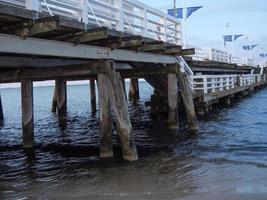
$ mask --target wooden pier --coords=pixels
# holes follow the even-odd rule
[[[98,27],[94,24],[90,24],[87,20],[79,21],[72,19],[67,16],[52,15],[48,5],[45,12],[39,12],[34,9],[29,9],[22,6],[6,4],[0,1],[0,83],[21,82],[22,120],[22,128],[23,148],[34,148],[34,132],[33,81],[55,80],[55,85],[51,111],[57,113],[60,127],[66,124],[67,108],[67,81],[76,80],[87,80],[90,84],[90,101],[92,115],[97,112],[96,105],[99,104],[100,128],[100,157],[105,158],[113,156],[112,143],[112,120],[111,113],[113,113],[117,131],[121,144],[124,160],[133,161],[139,159],[133,135],[133,129],[128,111],[128,101],[135,104],[140,100],[138,79],[143,78],[153,87],[155,91],[150,103],[152,109],[160,109],[159,105],[166,104],[170,129],[179,129],[179,114],[180,109],[184,110],[187,119],[188,129],[195,132],[199,129],[196,111],[200,114],[208,110],[209,106],[218,103],[220,99],[230,99],[235,95],[266,84],[266,74],[251,74],[251,67],[238,67],[234,65],[219,63],[187,61],[187,57],[181,57],[194,53],[192,49],[183,49],[179,43],[180,39],[177,34],[170,39],[166,33],[167,27],[161,32],[157,33],[158,37],[165,33],[165,37],[151,38],[147,33],[139,35],[102,26]],[[130,79],[130,86],[128,95],[126,95],[124,81],[125,77]],[[4,121],[4,114],[0,95],[0,121]],[[96,82],[99,98],[96,102]],[[131,23],[125,22],[123,29]],[[155,32],[146,27],[146,31]],[[165,23],[169,19],[165,17]]]

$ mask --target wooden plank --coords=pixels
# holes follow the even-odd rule
[[[51,17],[48,17],[35,20],[25,20],[27,21],[13,23],[3,26],[0,27],[0,32],[11,34],[13,34],[24,37],[32,36],[36,36],[42,34],[57,30],[59,29],[59,17],[55,16]]]
[[[103,63],[101,60],[100,62],[72,65],[57,67],[52,67],[48,68],[44,67],[38,68],[24,68],[18,69],[2,70],[0,74],[0,82],[11,82],[22,79],[46,80],[53,80],[57,78],[70,77],[88,76],[98,74],[96,73],[106,72],[105,68],[103,67]]]
[[[32,80],[28,79],[22,79],[21,82],[21,97],[22,117],[22,127],[23,143],[23,147],[26,148],[30,148],[34,146],[34,121],[33,117],[34,113],[33,102],[33,85]]]
[[[187,49],[182,49],[180,55],[194,55],[195,53],[195,48],[191,48]]]
[[[167,46],[165,50],[162,52],[161,53],[168,55],[179,55],[181,53],[182,49],[182,47],[178,45],[174,45],[176,46]]]
[[[120,75],[116,72],[111,70],[107,73],[107,78],[106,80],[108,84],[108,90],[111,101],[112,108],[114,112],[115,121],[117,129],[118,134],[121,142],[123,155],[123,159],[127,161],[133,161],[138,160],[138,156],[134,140],[131,121],[130,120],[127,104],[123,89],[122,82]],[[114,63],[110,61],[107,61],[105,65],[111,69],[114,69]]]
[[[99,102],[100,130],[100,157],[102,158],[106,158],[113,157],[112,136],[112,124],[111,109],[110,100],[108,92],[108,88],[107,81],[106,83],[107,78],[105,74],[98,74],[98,88]]]
[[[166,49],[166,46],[163,44],[147,44],[141,47],[139,47],[138,46],[137,51],[148,52],[160,52]]]
[[[77,34],[74,37],[67,40],[65,41],[76,43],[87,43],[98,40],[105,39],[109,38],[108,31],[108,29],[104,27],[105,28],[99,28],[91,29],[86,32],[82,32]]]

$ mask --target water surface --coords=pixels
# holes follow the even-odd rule
[[[29,196],[37,196],[41,199],[50,198],[61,199],[83,197],[93,197],[97,199],[119,197],[145,198],[154,195],[164,198],[171,194],[176,197],[191,193],[267,193],[267,90],[262,90],[247,98],[235,101],[232,106],[214,109],[207,119],[200,120],[200,132],[196,135],[190,135],[184,128],[179,132],[172,132],[168,130],[166,120],[157,121],[150,119],[150,108],[145,106],[145,101],[149,100],[152,90],[145,82],[140,82],[140,90],[141,100],[137,106],[128,105],[134,129],[134,134],[140,158],[139,162],[129,163],[122,161],[118,140],[115,133],[113,139],[114,143],[115,159],[108,161],[100,160],[98,156],[99,140],[98,134],[99,128],[98,115],[92,116],[90,112],[88,85],[68,86],[68,119],[66,129],[59,129],[57,117],[50,112],[51,100],[53,92],[52,87],[34,87],[35,131],[36,148],[32,151],[25,151],[21,149],[21,125],[20,90],[16,88],[11,89],[1,89],[5,120],[0,130],[0,197],[10,199],[23,198]]]

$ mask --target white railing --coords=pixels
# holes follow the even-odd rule
[[[238,87],[247,86],[253,85],[253,84],[262,82],[266,82],[266,75],[256,74],[248,74],[244,75],[196,75],[192,76],[194,92],[198,94],[200,93],[202,94],[206,94],[218,92],[233,89]]]
[[[253,66],[253,60],[249,58],[241,57],[233,57],[226,51],[214,48],[206,47],[208,48],[201,48],[193,46],[188,45],[188,47],[196,48],[195,49],[195,55],[192,56],[193,60],[202,61],[208,61],[206,60],[212,61],[219,62],[223,63],[236,64],[239,66]]]
[[[0,2],[4,2],[10,4],[14,4],[30,10],[41,12],[45,12],[51,15],[59,15],[78,20],[86,24],[106,27],[124,32],[128,32],[133,34],[151,38],[167,42],[181,45],[182,41],[181,22],[177,19],[160,11],[142,3],[137,0],[0,0]]]

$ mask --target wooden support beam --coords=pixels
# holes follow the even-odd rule
[[[92,114],[95,114],[96,112],[96,94],[95,83],[95,79],[90,79],[90,94],[91,110]]]
[[[57,96],[56,82],[55,85],[53,93],[53,97],[52,101],[51,112],[56,113],[57,109],[57,99],[56,94]]]
[[[182,49],[180,55],[194,55],[195,53],[195,48],[191,48],[187,49]]]
[[[56,79],[56,95],[57,107],[59,120],[59,124],[63,126],[65,126],[66,122],[67,106],[67,94],[66,81],[65,81],[61,79]]]
[[[130,81],[129,90],[128,97],[129,101],[130,101],[134,104],[136,104],[139,99],[139,89],[138,78],[131,78]]]
[[[115,39],[111,40],[108,42],[107,42],[105,46],[109,48],[116,49],[124,48],[125,49],[129,49],[141,46],[143,45],[143,41],[141,37],[139,36],[133,36],[135,37],[131,37],[119,38],[117,42]]]
[[[34,36],[46,33],[60,29],[59,28],[59,17],[57,16],[51,16],[53,17],[48,17],[35,20],[29,20],[22,22],[18,22],[9,24],[5,26],[1,26],[0,29],[0,31],[6,33],[10,34],[14,34],[23,37]]]
[[[118,135],[119,135],[122,146],[123,158],[128,161],[133,161],[138,160],[138,156],[134,140],[131,121],[130,120],[127,104],[122,84],[122,80],[119,73],[115,72],[114,69],[114,63],[111,61],[107,61],[105,65],[111,69],[107,74],[107,79],[109,95],[110,96],[112,108],[114,112],[115,121],[117,129]]]
[[[32,80],[28,79],[22,79],[21,82],[21,96],[22,116],[22,127],[23,143],[23,147],[26,148],[30,148],[34,146],[34,119],[33,97],[33,85]]]
[[[168,55],[179,55],[181,53],[182,49],[182,47],[178,45],[174,45],[176,46],[167,46],[165,50],[162,52],[161,53]]]
[[[2,104],[1,95],[0,93],[0,121],[3,121],[4,119],[3,108]]]
[[[102,158],[106,158],[113,157],[112,136],[112,121],[111,112],[110,101],[107,82],[106,83],[107,78],[105,74],[98,74],[98,87],[99,103],[99,107],[100,115],[99,113],[100,119],[100,157]]]
[[[167,48],[166,47],[164,44],[148,44],[141,47],[139,47],[138,46],[137,51],[148,52],[155,52],[155,53],[163,51]]]
[[[80,32],[76,34],[72,35],[72,37],[68,36],[70,38],[66,40],[65,41],[77,43],[88,43],[93,41],[105,39],[109,38],[109,33],[108,28],[104,27],[100,28],[91,29],[85,32]]]
[[[169,112],[169,128],[172,129],[179,129],[179,125],[178,108],[178,82],[177,75],[175,74],[168,74],[168,99],[169,109],[168,114]]]
[[[105,69],[101,66],[103,66],[103,62],[96,62],[94,63],[76,64],[64,66],[56,67],[50,67],[30,68],[12,69],[12,68],[9,70],[1,71],[0,76],[0,82],[8,82],[17,81],[21,79],[43,80],[53,80],[58,78],[69,77],[77,77],[95,75],[98,73],[105,73]]]
[[[187,118],[188,123],[189,125],[189,129],[192,131],[196,131],[199,129],[198,122],[194,105],[193,98],[193,92],[192,92],[188,82],[187,76],[183,71],[182,73],[181,68],[178,64],[177,68],[177,72],[178,76],[179,86],[181,93]]]

